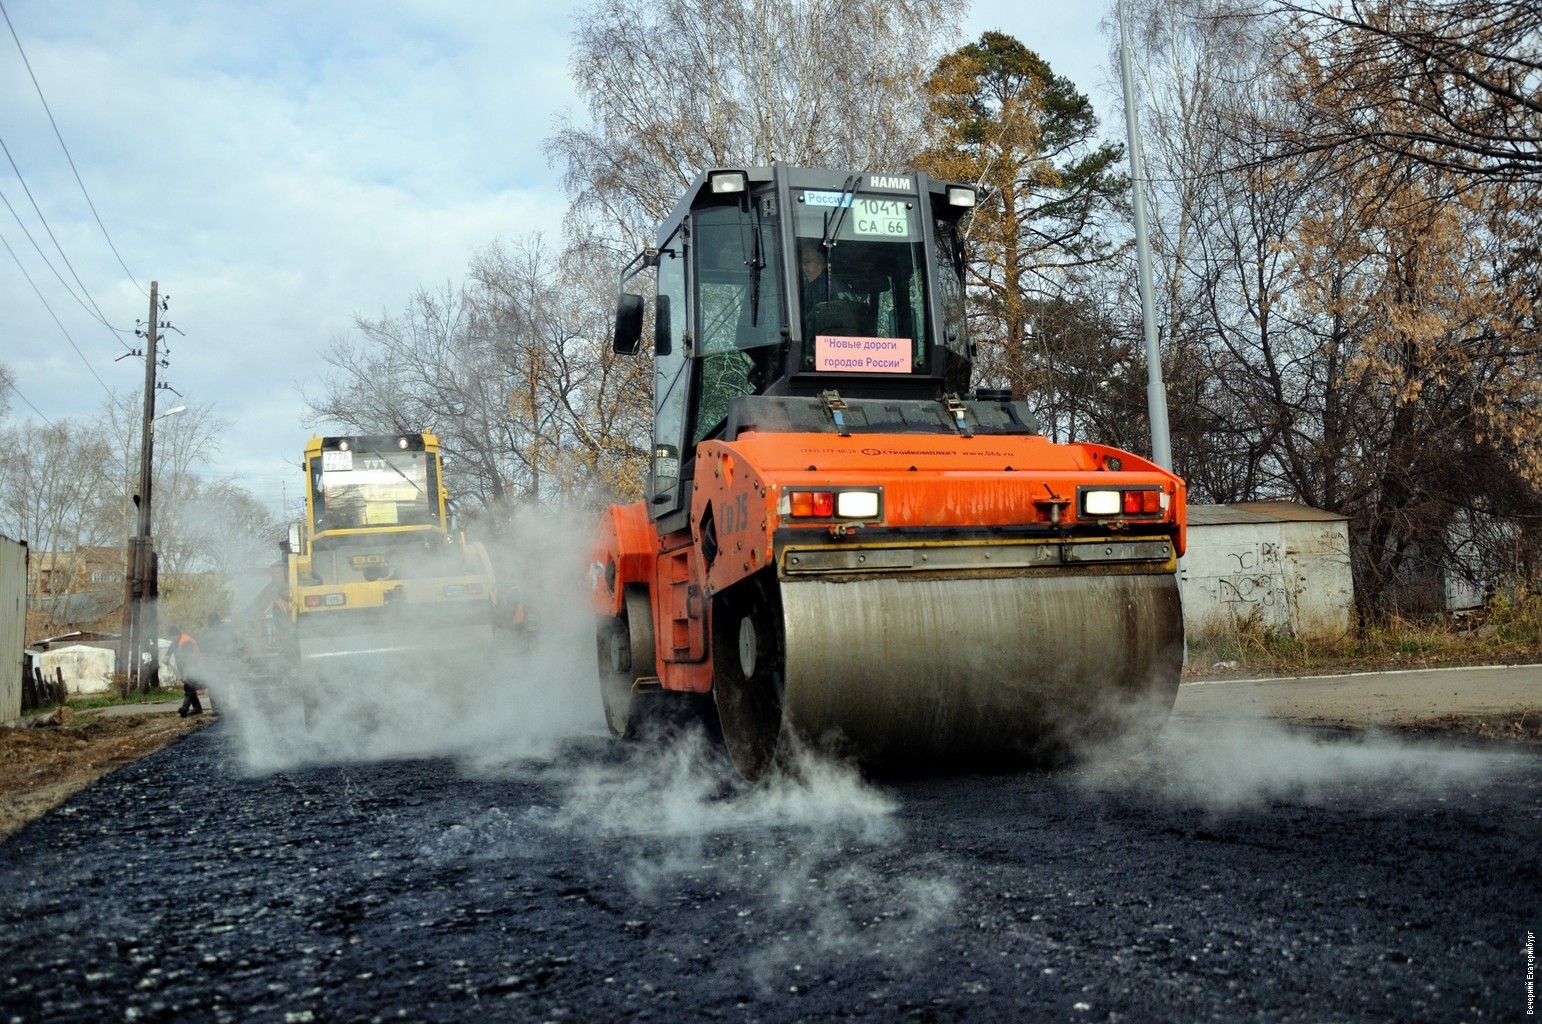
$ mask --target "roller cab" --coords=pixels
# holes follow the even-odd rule
[[[1096,444],[1055,444],[1039,434],[1028,406],[1003,392],[968,392],[973,356],[964,327],[960,222],[974,205],[972,187],[927,179],[775,167],[706,172],[623,277],[615,347],[635,353],[650,313],[656,374],[653,459],[646,500],[606,511],[591,566],[601,687],[607,723],[617,735],[632,732],[643,709],[680,697],[711,698],[733,761],[746,777],[757,778],[800,743],[829,746],[873,766],[916,773],[958,767],[1019,767],[1076,755],[1093,744],[1159,725],[1171,708],[1182,663],[1182,620],[1174,569],[1185,539],[1183,481],[1136,455]],[[652,303],[631,283],[652,272]]]

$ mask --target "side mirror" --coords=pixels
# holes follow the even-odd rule
[[[302,547],[301,527],[299,523],[289,523],[287,543],[287,552],[296,554],[304,554]]]
[[[633,293],[624,292],[619,295],[616,316],[615,329],[612,348],[615,353],[623,355],[634,355],[639,352],[644,308],[643,296]]]

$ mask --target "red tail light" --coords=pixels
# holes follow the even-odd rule
[[[806,517],[827,518],[834,516],[835,504],[835,496],[833,491],[791,491],[790,496],[790,509],[792,517]]]
[[[1122,492],[1122,509],[1125,514],[1148,514],[1160,512],[1161,508],[1160,502],[1161,492],[1157,490],[1148,489],[1146,490],[1131,490]]]

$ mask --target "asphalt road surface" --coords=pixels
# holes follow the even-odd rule
[[[1542,755],[1510,748],[1353,737],[1255,722],[1175,720],[1154,749],[1059,773],[872,782],[836,765],[810,763],[801,779],[746,786],[699,736],[664,745],[620,745],[588,732],[538,750],[484,745],[476,756],[434,757],[431,745],[358,747],[261,736],[232,716],[110,776],[0,845],[0,1021],[883,1021],[1518,1021],[1527,1015],[1527,945],[1542,924]],[[404,736],[421,742],[423,723],[409,722]]]

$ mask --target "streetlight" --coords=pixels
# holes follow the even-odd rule
[[[1131,174],[1133,209],[1137,248],[1137,266],[1148,374],[1147,396],[1154,463],[1170,471],[1173,465],[1170,442],[1168,407],[1155,319],[1154,296],[1145,196],[1145,179],[1133,79],[1131,49],[1126,20],[1124,0],[1119,0],[1117,8],[1120,36],[1120,61]]]

